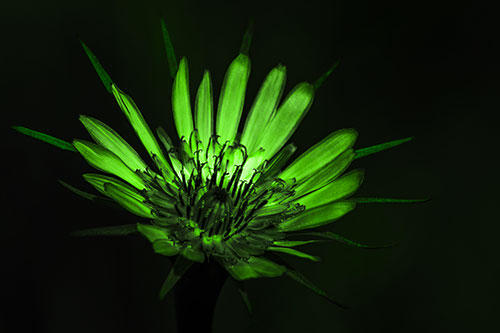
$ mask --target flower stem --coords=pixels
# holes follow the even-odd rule
[[[176,285],[174,289],[174,296],[176,312],[177,333],[196,332],[204,332],[208,333],[212,332],[213,317],[217,299],[227,277],[227,273],[217,262],[209,262],[211,263],[194,264]]]

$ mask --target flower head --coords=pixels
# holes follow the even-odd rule
[[[353,159],[409,141],[405,139],[359,150],[353,149],[358,133],[353,129],[341,129],[333,132],[290,163],[296,147],[288,141],[311,106],[315,91],[324,77],[314,85],[306,82],[298,83],[283,99],[286,71],[282,64],[273,68],[266,77],[239,133],[246,88],[250,72],[250,60],[248,56],[249,34],[245,37],[242,50],[227,69],[216,110],[209,71],[205,71],[192,106],[189,85],[188,63],[185,57],[177,64],[166,29],[162,24],[173,81],[172,108],[179,144],[175,144],[162,128],[153,133],[134,101],[114,83],[91,51],[82,43],[85,50],[105,86],[114,97],[152,159],[149,164],[113,129],[97,119],[84,115],[79,118],[95,142],[76,139],[72,145],[44,134],[19,127],[20,131],[69,150],[77,150],[90,165],[104,173],[91,173],[82,175],[97,191],[143,219],[131,230],[140,232],[151,242],[155,252],[167,256],[176,256],[177,276],[187,269],[191,262],[218,261],[235,280],[264,277],[274,277],[286,274],[324,296],[323,292],[291,268],[268,258],[267,253],[278,252],[315,261],[320,258],[295,249],[299,246],[326,239],[335,240],[361,247],[367,247],[330,232],[319,232],[314,229],[331,223],[353,210],[358,202],[377,201],[372,199],[350,199],[362,183],[364,174],[361,168],[346,172]],[[175,285],[176,279],[169,275],[162,291],[163,296]],[[105,232],[127,233],[128,228],[114,227]],[[64,184],[75,192],[82,192]]]

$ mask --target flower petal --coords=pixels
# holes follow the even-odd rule
[[[99,170],[116,175],[129,183],[138,189],[144,189],[145,187],[141,178],[123,163],[121,159],[113,153],[102,147],[93,143],[83,140],[74,140],[73,145],[86,160],[89,164]]]
[[[241,261],[234,265],[227,265],[226,268],[232,277],[237,280],[245,280],[250,278],[269,277],[275,277],[280,276],[286,271],[286,267],[273,262],[267,259],[258,257],[251,256],[248,261]]]
[[[101,193],[107,195],[105,191],[104,184],[110,183],[119,187],[125,188],[131,193],[135,193],[134,188],[131,186],[115,178],[106,175],[93,173],[87,173],[82,175],[84,179]]]
[[[124,93],[113,83],[112,88],[113,94],[123,112],[124,112],[139,138],[151,157],[157,164],[159,163],[158,167],[164,171],[171,178],[167,180],[173,180],[173,172],[169,164],[168,164],[162,151],[150,128],[144,119],[140,111],[132,99]],[[153,156],[157,156],[156,160]]]
[[[349,149],[319,170],[311,176],[307,178],[298,185],[295,189],[297,196],[301,196],[306,194],[319,188],[329,183],[337,178],[343,172],[344,172],[354,159],[355,154],[353,150]]]
[[[230,65],[226,73],[220,96],[218,108],[216,128],[217,133],[220,137],[221,145],[228,141],[232,142],[235,139],[239,124],[243,108],[245,96],[246,87],[250,72],[250,62],[249,57],[243,54],[239,54],[236,58]]]
[[[208,147],[209,140],[213,133],[213,107],[212,86],[209,71],[205,71],[201,84],[200,84],[196,98],[195,107],[195,122],[199,137],[203,144],[203,147]]]
[[[357,137],[357,132],[353,129],[341,129],[330,134],[324,139],[309,149],[299,157],[279,175],[280,178],[285,179],[294,178],[298,181],[303,180],[312,175],[330,162],[353,145]]]
[[[278,225],[278,230],[287,232],[319,227],[332,222],[338,219],[354,209],[356,203],[348,201],[342,201],[310,209],[306,209],[306,211]]]
[[[267,76],[262,85],[249,112],[242,135],[241,143],[246,147],[249,154],[251,154],[260,147],[257,146],[260,141],[263,133],[274,112],[275,112],[284,89],[286,77],[286,68],[280,64],[272,70]]]
[[[122,137],[106,124],[94,118],[82,115],[81,114],[79,119],[92,137],[97,143],[115,154],[132,170],[145,170],[147,166],[137,153]]]
[[[271,158],[286,142],[294,132],[312,104],[314,94],[314,90],[312,85],[306,82],[304,82],[297,85],[284,101],[277,111],[275,115],[269,122],[263,133],[260,143],[256,146],[265,148],[265,153],[266,159]]]
[[[316,207],[338,200],[343,199],[353,194],[358,189],[362,182],[364,177],[364,170],[360,169],[357,169],[328,184],[317,190],[298,199],[297,200],[300,204],[305,205],[307,210]]]
[[[265,168],[263,175],[259,178],[263,180],[273,177],[278,173],[279,173],[288,160],[289,160],[297,148],[295,145],[290,143],[284,147],[276,154],[270,159]]]
[[[179,137],[180,138],[184,137],[188,141],[193,130],[193,124],[190,99],[189,86],[189,76],[187,60],[184,56],[180,62],[176,77],[175,77],[172,90],[172,104],[174,120]]]
[[[110,183],[105,183],[104,187],[106,194],[120,204],[124,208],[130,212],[136,215],[146,218],[155,218],[151,211],[153,209],[147,205],[143,203],[144,198],[137,193],[134,193],[123,187],[120,187]]]

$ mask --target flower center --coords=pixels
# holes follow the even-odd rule
[[[220,203],[224,203],[229,199],[229,195],[227,191],[225,189],[217,188],[219,187],[214,187],[208,192],[213,198],[215,201],[219,201]]]
[[[276,233],[269,228],[286,218],[301,211],[299,205],[288,202],[293,195],[292,186],[279,179],[267,176],[269,172],[268,163],[262,159],[247,155],[246,148],[240,145],[220,145],[215,137],[210,140],[209,146],[205,149],[197,145],[194,147],[181,144],[178,150],[169,149],[169,156],[176,174],[172,184],[156,177],[149,182],[150,186],[146,192],[147,200],[153,207],[156,217],[153,222],[164,229],[176,239],[195,248],[201,245],[209,253],[220,255],[228,251],[241,258],[242,248],[255,253],[261,251],[249,243],[263,244],[262,237],[270,233]]]

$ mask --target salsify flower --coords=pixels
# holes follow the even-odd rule
[[[251,33],[247,31],[239,55],[229,64],[215,112],[210,74],[206,70],[194,100],[194,109],[189,91],[188,63],[185,57],[177,63],[168,34],[162,21],[162,30],[173,81],[172,108],[179,144],[175,145],[164,129],[158,128],[155,136],[132,98],[118,88],[86,45],[82,45],[107,90],[112,94],[149,154],[153,164],[147,164],[129,144],[108,125],[85,114],[79,118],[95,142],[77,139],[71,144],[43,133],[15,125],[15,129],[64,149],[76,151],[93,167],[104,173],[89,173],[82,175],[96,190],[144,220],[135,225],[86,230],[80,234],[126,234],[137,231],[150,241],[155,252],[167,256],[176,256],[175,263],[160,293],[164,297],[192,264],[212,260],[220,263],[235,280],[287,275],[332,301],[324,292],[287,264],[270,259],[269,253],[281,253],[319,262],[319,257],[295,249],[300,246],[324,240],[334,240],[360,247],[368,247],[331,232],[315,230],[337,220],[351,211],[361,202],[414,202],[419,200],[406,200],[371,198],[351,198],[363,181],[363,169],[347,170],[354,159],[404,143],[408,138],[357,150],[353,149],[358,133],[353,129],[336,130],[289,163],[297,147],[288,141],[311,106],[315,91],[333,70],[334,66],[314,84],[301,82],[283,97],[286,69],[280,64],[269,72],[249,110],[242,132],[238,133],[244,106],[246,88],[250,72],[249,46]],[[93,200],[96,195],[83,192],[63,182],[66,188]]]

